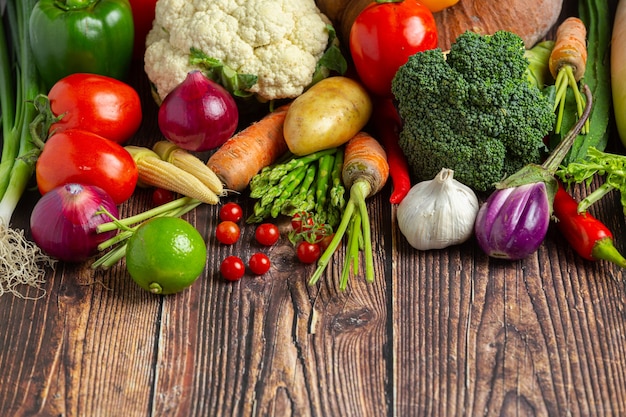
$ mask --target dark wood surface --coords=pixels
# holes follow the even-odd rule
[[[306,282],[313,269],[298,263],[287,239],[266,250],[254,245],[252,227],[247,227],[235,246],[218,245],[212,233],[217,223],[217,206],[203,206],[185,216],[204,235],[210,248],[205,273],[191,288],[175,296],[153,296],[134,284],[121,264],[106,272],[92,272],[88,265],[61,264],[46,277],[45,296],[35,301],[5,295],[0,298],[0,416],[9,416],[443,416],[626,416],[626,332],[624,271],[610,263],[582,261],[553,228],[537,252],[523,261],[510,262],[490,259],[471,241],[449,249],[419,252],[411,248],[396,227],[395,208],[388,203],[389,187],[368,203],[372,219],[376,280],[370,285],[361,277],[353,277],[346,292],[340,292],[337,283],[344,256],[338,253],[318,286],[310,287]],[[230,253],[246,258],[255,250],[267,251],[274,265],[264,277],[247,276],[237,283],[228,283],[219,278],[218,263]],[[618,249],[625,251],[626,226],[618,195],[611,194],[591,210],[615,232]],[[135,141],[146,144],[160,137],[155,120],[156,107],[148,97],[146,78],[138,71],[132,83],[145,94],[145,119]],[[27,227],[29,212],[38,196],[33,190],[26,194],[15,217],[15,226]],[[121,207],[122,217],[148,208],[149,195],[140,192]],[[244,196],[228,198],[251,208]],[[623,151],[615,135],[611,146]]]

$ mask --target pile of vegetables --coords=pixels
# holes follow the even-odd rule
[[[586,209],[611,191],[620,190],[626,213],[625,157],[604,152],[608,137],[609,75],[602,61],[608,50],[608,31],[597,20],[608,15],[605,6],[581,0],[580,18],[570,17],[559,27],[556,38],[527,49],[521,36],[503,29],[487,35],[468,31],[459,35],[446,53],[438,46],[439,34],[434,13],[457,2],[419,3],[412,0],[380,0],[360,9],[342,52],[349,52],[356,73],[350,78],[332,23],[311,0],[293,2],[235,1],[227,8],[223,2],[196,2],[188,8],[173,0],[161,0],[156,4],[154,24],[145,38],[145,70],[159,104],[158,127],[163,137],[144,147],[131,143],[143,120],[140,96],[124,79],[137,48],[133,19],[138,18],[126,0],[8,1],[0,23],[0,106],[2,113],[2,159],[0,163],[0,234],[5,240],[0,248],[0,292],[25,296],[16,289],[22,284],[41,285],[46,269],[60,262],[90,262],[93,269],[109,269],[125,256],[128,273],[141,288],[156,294],[173,294],[191,286],[204,271],[207,246],[200,233],[179,217],[203,204],[220,205],[220,220],[214,232],[218,244],[233,245],[242,237],[240,221],[255,225],[255,242],[263,249],[280,242],[281,232],[273,222],[281,216],[290,218],[292,229],[288,236],[298,260],[316,266],[307,283],[317,285],[340,247],[346,250],[337,288],[346,290],[351,276],[363,272],[367,283],[374,280],[374,245],[367,201],[382,190],[391,178],[390,204],[397,204],[398,228],[415,250],[434,250],[466,242],[473,236],[486,255],[514,260],[529,256],[543,241],[552,216],[573,248],[587,260],[604,259],[626,267],[609,230]],[[29,181],[34,179],[41,196],[30,217],[31,242],[10,227],[11,216]],[[146,211],[120,219],[120,208],[140,189],[148,188],[165,199]],[[247,265],[237,256],[227,256],[219,267],[224,280],[237,281],[245,275]],[[605,176],[605,183],[577,204],[562,185],[587,184],[596,176]],[[272,268],[269,257],[261,250],[248,259],[248,270],[258,276]],[[86,41],[80,30],[90,18],[102,22],[100,35]],[[241,125],[241,115],[261,102],[267,111],[250,124]],[[246,217],[240,205],[225,201],[235,194],[257,200]],[[51,45],[52,31],[67,33],[65,41]],[[115,59],[102,59],[115,46]]]

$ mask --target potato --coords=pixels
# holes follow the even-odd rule
[[[343,145],[362,129],[368,121],[372,112],[372,102],[367,92],[361,84],[349,78],[341,76],[333,76],[320,81],[292,102],[286,114],[284,125],[284,137],[290,151],[297,156],[307,155],[320,150],[328,149]]]

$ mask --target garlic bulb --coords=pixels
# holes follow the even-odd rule
[[[419,250],[439,249],[465,242],[472,235],[474,223],[479,209],[478,199],[472,189],[453,178],[454,170],[444,168],[432,179],[415,184],[397,208],[397,218],[399,229],[411,246]]]

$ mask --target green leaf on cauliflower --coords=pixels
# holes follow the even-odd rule
[[[329,71],[334,71],[342,75],[347,71],[347,62],[341,51],[335,30],[332,25],[328,24],[326,27],[329,33],[328,46],[324,53],[318,62],[312,79],[311,86],[317,82],[327,77]]]
[[[244,98],[255,95],[248,90],[258,81],[258,76],[251,74],[240,74],[232,68],[226,65],[221,61],[215,58],[209,56],[199,49],[193,47],[190,49],[189,64],[203,67],[208,78],[222,85],[228,91],[235,96]]]

